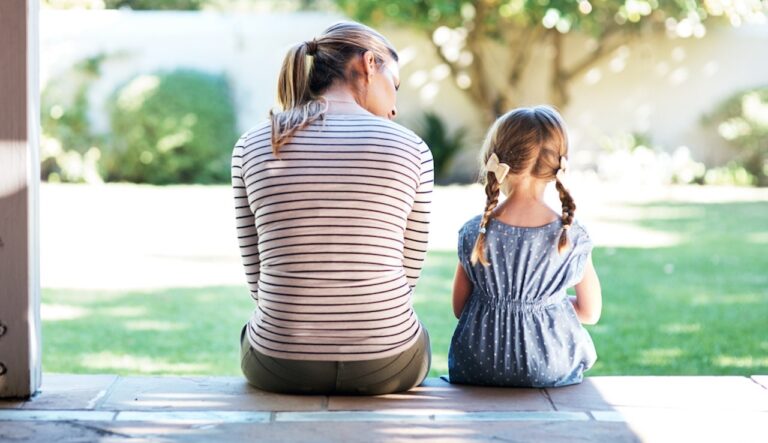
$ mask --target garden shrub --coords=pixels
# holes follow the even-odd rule
[[[768,87],[761,87],[736,94],[722,102],[711,114],[704,117],[704,124],[716,127],[718,134],[738,150],[729,168],[733,169],[740,166],[755,179],[748,180],[760,186],[768,186]]]
[[[706,168],[704,164],[695,160],[690,149],[686,146],[678,146],[673,149],[654,143],[649,134],[620,132],[614,135],[602,135],[598,141],[600,148],[594,155],[595,169],[599,178],[611,182],[620,182],[657,185],[702,183],[704,179]]]
[[[49,181],[80,182],[102,182],[98,170],[97,163],[104,137],[93,133],[88,116],[89,105],[88,92],[90,84],[98,77],[101,63],[107,58],[103,53],[81,60],[49,81],[41,93],[41,179]]]
[[[118,87],[109,100],[108,107],[112,133],[109,148],[102,153],[101,166],[106,181],[125,181],[156,184],[183,183],[225,183],[230,181],[230,155],[237,136],[235,110],[229,84],[225,77],[191,70],[176,71],[139,75]]]
[[[451,134],[443,120],[436,113],[428,112],[422,116],[421,120],[417,125],[417,133],[430,148],[433,155],[434,163],[435,176],[438,181],[445,178],[448,172],[452,158],[460,151],[463,146],[466,133],[465,128],[460,128],[456,130]]]

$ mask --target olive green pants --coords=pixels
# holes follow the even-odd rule
[[[359,361],[319,361],[297,360],[277,358],[265,355],[253,349],[245,335],[246,324],[241,331],[241,368],[249,384],[259,389],[272,392],[298,394],[336,394],[359,395],[378,395],[405,391],[421,384],[428,374],[431,362],[431,351],[427,329],[422,325],[422,334],[413,345],[401,353],[394,356],[378,359]]]

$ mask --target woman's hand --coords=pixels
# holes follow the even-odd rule
[[[454,313],[457,319],[459,319],[466,303],[472,291],[472,284],[460,263],[456,271],[454,280],[452,300],[453,308]]]

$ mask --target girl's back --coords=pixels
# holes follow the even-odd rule
[[[458,254],[460,263],[472,285],[472,292],[460,318],[452,340],[449,358],[450,378],[452,382],[504,386],[557,386],[581,382],[583,370],[592,366],[597,357],[589,334],[582,327],[566,295],[566,289],[581,281],[586,260],[592,248],[592,242],[583,227],[577,221],[570,230],[571,248],[562,255],[558,254],[556,244],[562,228],[561,219],[540,227],[520,227],[508,225],[493,217],[486,227],[486,254],[490,263],[486,266],[470,263],[471,252],[479,234],[481,217],[477,216],[465,224],[459,232]]]

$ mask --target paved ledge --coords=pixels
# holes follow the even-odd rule
[[[581,385],[550,389],[509,389],[455,386],[438,379],[428,379],[424,385],[405,393],[373,397],[327,396],[293,396],[267,393],[252,389],[240,377],[122,377],[111,375],[77,375],[45,374],[40,392],[28,401],[0,400],[0,441],[171,441],[404,441],[416,438],[428,441],[635,441],[764,441],[768,438],[768,376],[649,376],[589,377]]]

